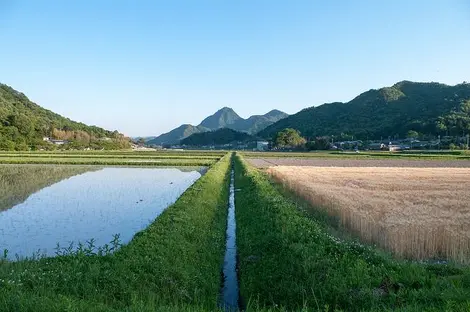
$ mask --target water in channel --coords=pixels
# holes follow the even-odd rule
[[[198,170],[184,171],[174,168],[104,168],[97,171],[87,172],[61,181],[32,194],[22,203],[0,213],[0,257],[7,248],[9,260],[15,260],[17,255],[21,258],[29,257],[37,253],[49,256],[55,256],[57,242],[63,247],[68,247],[72,241],[75,245],[94,239],[97,247],[109,243],[115,234],[119,234],[121,243],[128,243],[136,232],[144,229],[170,205],[190,186],[202,175]]]
[[[226,237],[226,250],[224,259],[223,276],[224,279],[221,291],[221,300],[220,305],[227,311],[234,311],[238,310],[239,302],[239,292],[237,270],[237,260],[236,237],[235,203],[234,172],[233,168],[231,172],[231,177],[229,197],[229,203],[227,224]]]

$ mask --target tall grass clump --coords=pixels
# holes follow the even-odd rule
[[[324,218],[315,218],[302,211],[294,200],[281,194],[279,187],[272,183],[267,175],[256,169],[249,167],[241,157],[237,155],[235,163],[235,186],[239,191],[235,194],[240,285],[241,295],[247,306],[253,310],[290,311],[385,311],[389,310],[410,311],[467,311],[470,307],[470,269],[441,264],[422,264],[396,260],[367,246],[351,241],[345,241],[329,234],[328,226]]]
[[[217,299],[220,287],[220,273],[223,263],[230,174],[230,155],[227,155],[212,167],[197,181],[172,205],[168,208],[146,229],[136,234],[129,244],[112,253],[91,251],[86,245],[75,251],[59,252],[57,257],[11,262],[0,260],[0,311],[212,311],[217,310]],[[109,248],[114,250],[115,242]]]

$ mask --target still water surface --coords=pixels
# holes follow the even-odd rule
[[[8,249],[8,258],[16,260],[16,256],[29,257],[38,252],[54,257],[57,243],[66,248],[72,241],[75,245],[79,242],[84,243],[92,238],[96,241],[96,246],[101,246],[111,241],[114,234],[120,234],[121,243],[128,243],[135,233],[145,228],[202,175],[197,170],[185,172],[175,168],[105,168],[98,171],[84,173],[67,179],[45,188],[31,195],[23,202],[0,214],[0,251]]]

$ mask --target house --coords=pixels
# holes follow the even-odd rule
[[[51,143],[57,145],[61,145],[69,143],[69,141],[67,140],[60,140],[52,139],[49,137],[43,137],[43,141]]]
[[[48,141],[56,145],[61,145],[69,143],[69,141],[65,140],[57,140],[51,139]]]
[[[391,144],[387,147],[389,147],[389,151],[399,151],[403,149],[402,146],[398,145]]]
[[[368,148],[371,150],[381,150],[386,149],[386,145],[383,143],[373,143],[369,144]]]
[[[256,144],[256,150],[260,151],[264,151],[268,150],[269,146],[269,142],[265,141],[257,141]]]

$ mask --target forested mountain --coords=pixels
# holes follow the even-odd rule
[[[186,138],[181,140],[180,144],[190,146],[199,146],[220,145],[229,144],[233,142],[244,142],[249,141],[254,139],[254,137],[244,132],[240,132],[232,129],[226,128],[222,128],[217,130],[198,133],[193,134]]]
[[[233,129],[251,134],[255,134],[264,129],[268,126],[288,116],[289,115],[278,110],[273,110],[264,115],[253,115],[247,119],[243,119],[239,120],[234,124],[228,127]]]
[[[49,137],[53,139],[66,140],[70,141],[70,146],[76,148],[90,147],[93,148],[109,148],[109,149],[130,147],[129,140],[116,131],[109,131],[95,126],[91,126],[73,121],[44,108],[32,102],[23,94],[4,84],[0,84],[0,150],[27,150],[31,148],[54,148],[53,144],[44,141],[42,137]]]
[[[162,144],[179,144],[181,140],[195,133],[198,133],[215,130],[223,128],[228,128],[249,134],[253,134],[278,121],[288,116],[287,114],[278,110],[273,110],[264,115],[255,115],[245,119],[241,118],[232,108],[224,107],[212,115],[207,117],[197,126],[185,124],[167,133],[161,135],[147,142],[149,144],[161,145]]]
[[[304,137],[311,138],[318,136],[353,137],[359,139],[376,139],[381,137],[396,136],[404,137],[408,131],[413,130],[422,134],[461,135],[470,131],[470,114],[465,118],[465,101],[470,99],[470,84],[464,83],[453,86],[436,83],[419,83],[407,81],[402,81],[390,87],[382,88],[378,90],[373,89],[361,94],[349,102],[345,103],[336,102],[308,108],[275,123],[260,131],[258,135],[265,138],[272,138],[280,131],[286,128],[292,128],[300,131]]]
[[[227,107],[223,107],[223,108],[219,110],[215,113],[213,115],[209,116],[202,121],[199,126],[212,130],[222,128],[226,128],[232,126],[242,120],[244,120],[232,109]]]
[[[146,142],[147,144],[154,145],[152,144],[159,145],[167,145],[178,144],[183,139],[188,137],[193,134],[208,131],[210,131],[210,129],[199,126],[194,126],[189,124],[185,124],[168,132]]]

